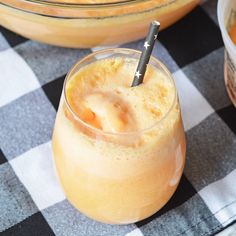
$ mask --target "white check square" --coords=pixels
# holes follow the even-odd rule
[[[35,203],[40,210],[44,209],[52,205],[65,199],[65,196],[56,178],[56,177],[53,165],[51,150],[51,144],[52,143],[48,142],[32,149],[17,157],[10,161],[10,163],[16,174],[21,181],[24,185],[30,194]]]
[[[125,235],[126,236],[143,236],[143,235],[140,229],[138,228]]]
[[[221,224],[224,226],[228,224],[235,219],[236,219],[236,187],[235,183],[236,177],[236,169],[222,179],[211,184],[199,191],[199,194],[202,198],[208,207]]]
[[[214,112],[214,110],[207,101],[198,90],[191,82],[181,70],[179,70],[173,74],[179,97],[181,108],[184,126],[184,127],[186,131],[197,125],[203,120],[207,117]]]
[[[0,107],[27,93],[39,87],[40,87],[39,83],[35,75],[31,69],[21,56],[18,55],[12,48],[5,50],[0,52],[0,69],[1,73],[0,78]]]
[[[2,51],[10,48],[10,46],[6,39],[4,37],[0,31],[0,51]]]

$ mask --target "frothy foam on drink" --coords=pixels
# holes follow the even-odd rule
[[[119,133],[137,131],[149,128],[164,117],[171,107],[175,98],[175,89],[173,84],[160,70],[156,70],[153,66],[148,65],[144,80],[141,85],[134,87],[130,86],[132,82],[134,73],[137,66],[137,59],[115,57],[117,58],[110,58],[97,61],[85,66],[72,76],[67,85],[66,90],[66,94],[69,105],[77,116],[82,120],[91,126],[107,132]]]

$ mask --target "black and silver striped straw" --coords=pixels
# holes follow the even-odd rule
[[[146,70],[146,68],[149,62],[152,51],[159,32],[160,24],[158,21],[154,21],[150,24],[150,28],[144,44],[144,48],[140,57],[136,72],[135,73],[133,81],[131,87],[137,86],[143,82],[144,77]]]

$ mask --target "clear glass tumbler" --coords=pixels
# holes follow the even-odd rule
[[[82,68],[89,64],[105,58],[114,58],[119,57],[137,59],[140,57],[140,52],[134,50],[117,48],[99,51],[91,54],[79,61],[71,70],[68,74],[65,80],[59,107],[57,114],[53,136],[53,152],[56,169],[60,182],[69,201],[81,212],[91,218],[101,222],[112,224],[126,224],[139,221],[152,215],[165,205],[175,191],[181,177],[185,161],[186,145],[180,109],[176,90],[172,76],[168,70],[160,61],[151,56],[150,63],[154,69],[160,71],[165,75],[166,79],[172,83],[174,87],[173,101],[167,111],[161,119],[144,129],[130,132],[107,132],[92,126],[86,123],[76,114],[67,98],[67,85],[71,78]]]

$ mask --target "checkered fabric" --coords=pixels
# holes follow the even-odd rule
[[[171,236],[202,236],[213,235],[235,222],[236,218],[236,111],[226,93],[223,76],[224,48],[216,17],[216,0],[209,0],[204,2],[187,16],[171,27],[161,32],[153,54],[167,65],[173,74],[178,90],[187,138],[187,157],[186,166],[179,186],[176,192],[169,202],[161,210],[151,217],[135,224],[120,226],[108,225],[96,222],[88,218],[72,207],[66,199],[56,179],[52,163],[51,140],[53,126],[65,75],[76,61],[99,48],[85,49],[68,49],[45,45],[26,39],[7,30],[0,26],[0,229],[1,235],[29,236],[34,235],[47,236],[52,235],[65,236],[147,236],[152,235]],[[144,40],[119,46],[142,50]]]

